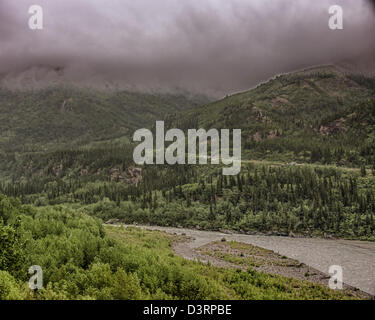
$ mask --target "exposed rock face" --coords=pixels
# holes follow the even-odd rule
[[[142,168],[138,168],[137,167],[133,168],[129,168],[128,171],[128,172],[131,178],[130,179],[131,183],[133,184],[137,184],[140,179],[141,181],[142,175]]]
[[[344,160],[342,159],[336,163],[338,164],[336,165],[340,166],[344,166],[348,163]]]
[[[87,166],[83,169],[81,169],[80,174],[80,176],[88,175],[89,173],[89,168]]]
[[[278,131],[276,130],[272,130],[268,132],[270,133],[265,133],[263,134],[259,132],[256,132],[252,137],[253,141],[258,142],[265,140],[270,140],[276,138],[278,135]]]
[[[254,134],[253,137],[254,141],[258,142],[262,141],[262,137],[260,133],[258,132]]]
[[[264,123],[270,123],[272,122],[268,117],[264,115],[262,111],[258,108],[254,106],[253,108],[253,112],[255,115],[257,119],[258,120],[262,121]]]
[[[71,111],[73,110],[72,107],[71,102],[72,104],[73,100],[72,98],[67,98],[69,99],[64,100],[60,108],[60,110],[62,113]]]
[[[271,102],[272,106],[277,107],[281,107],[289,105],[289,101],[285,98],[282,97],[278,97],[271,100]]]
[[[115,167],[110,169],[110,175],[111,181],[115,181],[124,182],[130,184],[136,184],[141,180],[142,176],[142,168],[134,167],[129,168],[125,171],[123,171],[119,168]]]
[[[142,168],[134,167],[129,168],[124,171],[121,167],[113,167],[109,169],[99,169],[93,174],[98,175],[105,175],[105,176],[109,175],[111,181],[121,182],[129,184],[137,184],[142,178]],[[90,175],[90,169],[86,166],[85,168],[81,169],[80,173],[80,176]]]
[[[328,135],[328,136],[339,133],[347,131],[346,122],[344,118],[341,118],[332,122],[326,126],[322,126],[318,129],[315,129],[315,131],[323,135]]]

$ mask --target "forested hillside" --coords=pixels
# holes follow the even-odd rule
[[[0,89],[0,147],[3,153],[8,152],[42,151],[48,149],[55,149],[64,145],[80,144],[100,140],[119,137],[126,135],[131,136],[135,129],[152,126],[155,120],[160,120],[165,114],[178,112],[192,108],[207,101],[207,98],[200,96],[187,96],[180,94],[162,94],[140,93],[115,90],[101,90],[59,86],[61,87],[51,87],[37,90],[19,91],[4,89]]]
[[[210,128],[241,128],[244,142],[243,148],[249,151],[249,157],[261,159],[327,163],[359,166],[364,163],[375,165],[374,151],[375,139],[375,78],[371,78],[358,74],[351,74],[340,71],[337,67],[332,66],[312,69],[300,72],[279,76],[249,91],[229,96],[223,99],[168,118],[168,127],[176,127],[185,129],[199,127]]]

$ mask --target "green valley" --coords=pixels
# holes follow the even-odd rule
[[[279,76],[250,90],[213,102],[202,96],[175,94],[147,94],[66,87],[54,87],[31,91],[0,90],[0,175],[0,218],[1,245],[0,250],[0,299],[338,299],[365,298],[350,291],[333,291],[320,284],[257,271],[250,265],[244,269],[235,270],[185,260],[173,254],[173,244],[181,240],[179,236],[130,228],[103,226],[105,222],[181,227],[203,230],[224,230],[241,234],[333,238],[375,241],[375,78],[346,73],[333,66],[329,66]],[[164,119],[168,128],[242,129],[242,170],[238,176],[223,176],[221,166],[207,165],[150,165],[138,166],[134,164],[132,135],[139,127],[154,130],[155,121]],[[29,291],[26,285],[27,265],[41,265],[45,271],[45,288],[35,293]],[[224,260],[243,264],[241,257],[213,252]]]

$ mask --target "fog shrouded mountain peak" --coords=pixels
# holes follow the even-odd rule
[[[363,71],[371,70],[374,66],[365,62],[374,60],[375,40],[373,36],[375,25],[373,1],[338,0],[334,3],[343,6],[344,30],[329,30],[328,25],[329,16],[328,9],[333,3],[327,0],[317,2],[292,0],[250,1],[241,0],[221,1],[202,1],[193,0],[178,2],[170,0],[162,1],[106,1],[93,0],[54,2],[43,0],[38,1],[44,12],[44,29],[35,31],[28,29],[28,8],[34,3],[28,0],[11,1],[5,0],[0,3],[0,66],[1,84],[16,88],[37,87],[60,83],[73,83],[78,85],[143,90],[174,90],[178,88],[217,96],[249,88],[277,74],[288,72],[314,65],[344,62]]]

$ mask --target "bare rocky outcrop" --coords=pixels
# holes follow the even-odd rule
[[[118,167],[112,167],[109,172],[111,181],[123,182],[129,184],[137,184],[142,178],[142,168],[136,167],[132,167],[128,168],[125,172]]]
[[[348,131],[347,130],[346,124],[346,120],[344,118],[340,118],[340,119],[334,121],[329,124],[324,126],[322,124],[319,129],[315,129],[315,132],[317,132],[322,135],[326,135],[328,136],[339,133]]]
[[[69,99],[65,99],[62,104],[60,108],[60,111],[63,113],[68,112],[73,110],[72,107],[71,102],[72,104],[73,100],[72,98],[67,98]]]

